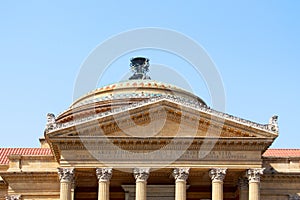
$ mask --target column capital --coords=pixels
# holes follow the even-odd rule
[[[176,181],[186,181],[188,179],[189,173],[190,168],[184,167],[186,168],[175,168],[173,171],[173,175]]]
[[[136,182],[141,181],[147,181],[148,178],[150,173],[150,168],[134,168],[133,170],[134,176],[136,180]]]
[[[248,180],[246,177],[240,177],[238,180],[238,187],[241,189],[245,189],[246,190],[247,188],[247,191],[249,187]]]
[[[112,168],[97,168],[96,171],[96,175],[99,182],[110,181],[110,180],[112,176]]]
[[[211,170],[210,168],[209,175],[212,181],[219,181],[223,182],[224,179],[226,174],[227,168],[212,168]]]
[[[265,168],[250,168],[252,169],[248,169],[246,173],[247,179],[248,177],[249,182],[260,182],[260,176],[262,175]]]
[[[58,172],[59,176],[61,182],[73,182],[74,180],[74,175],[75,169],[73,168],[58,168]]]
[[[5,198],[5,200],[21,200],[21,195],[7,195]]]
[[[297,194],[289,194],[289,200],[300,200],[300,196]]]

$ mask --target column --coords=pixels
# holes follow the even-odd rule
[[[249,200],[259,200],[260,198],[260,176],[263,174],[264,168],[255,168],[251,169],[248,169],[246,173],[247,178],[248,176],[249,184]]]
[[[175,168],[173,171],[173,175],[175,179],[175,200],[186,200],[186,181],[188,177],[190,168]]]
[[[21,195],[7,195],[5,198],[5,200],[21,200]]]
[[[289,194],[289,200],[300,200],[300,196],[297,194]]]
[[[136,179],[136,200],[146,200],[147,190],[147,180],[149,176],[149,173],[150,169],[148,168],[135,168],[133,171],[135,179]]]
[[[58,168],[58,172],[60,179],[60,200],[71,200],[72,195],[71,194],[72,183],[74,179],[74,168]]]
[[[74,178],[71,185],[71,200],[75,200],[74,199],[75,192],[76,184],[75,178]]]
[[[214,168],[210,170],[209,173],[210,176],[212,181],[212,200],[223,200],[223,181],[225,177],[227,168]]]
[[[96,173],[98,180],[98,200],[109,200],[109,187],[110,181],[112,174],[112,168],[98,168],[96,169]]]
[[[239,178],[238,182],[239,194],[239,200],[248,200],[248,195],[249,197],[248,190],[249,190],[248,187],[248,179],[244,177],[240,177],[242,178]]]

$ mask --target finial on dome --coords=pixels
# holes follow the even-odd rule
[[[144,57],[135,57],[130,60],[131,63],[130,64],[131,71],[134,73],[129,79],[129,80],[140,79],[151,79],[150,77],[145,74],[148,72],[149,72],[149,59]]]

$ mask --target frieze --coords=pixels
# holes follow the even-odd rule
[[[183,160],[249,160],[253,158],[253,156],[244,152],[225,151],[211,151],[207,153],[208,152],[190,151],[186,151],[181,157],[180,159]]]
[[[198,151],[192,151],[188,150],[184,152],[180,150],[169,150],[165,149],[158,151],[150,151],[146,152],[142,150],[140,151],[134,151],[134,152],[117,148],[109,148],[105,150],[93,150],[79,151],[71,153],[68,151],[62,153],[65,160],[94,160],[117,161],[164,161],[171,160],[175,159],[181,161],[239,161],[260,160],[260,154],[255,152],[256,153],[245,153],[241,151],[212,151],[207,153],[202,153]]]

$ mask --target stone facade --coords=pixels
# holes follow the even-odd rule
[[[173,199],[180,200],[223,200],[259,200],[278,200],[299,199],[300,191],[300,150],[276,150],[268,149],[278,135],[277,116],[273,116],[268,124],[259,124],[220,112],[211,109],[198,97],[177,87],[149,80],[145,78],[141,80],[132,80],[107,86],[96,90],[86,95],[72,104],[65,112],[56,117],[52,114],[48,114],[45,132],[39,149],[0,149],[0,200],[20,199],[25,200],[82,200],[134,200],[150,200],[154,199],[169,200]]]

